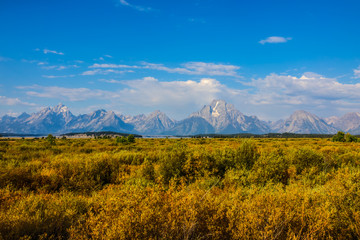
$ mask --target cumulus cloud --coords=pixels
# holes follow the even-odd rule
[[[276,36],[273,36],[269,37],[263,40],[259,41],[259,43],[264,45],[266,43],[285,43],[293,39],[290,37],[286,37]]]
[[[227,88],[217,80],[208,78],[204,78],[199,81],[188,80],[186,81],[168,81],[162,82],[152,77],[146,77],[140,80],[126,81],[122,83],[128,87],[121,91],[121,95],[124,96],[127,101],[147,106],[162,104],[167,103],[171,103],[175,105],[189,103],[202,103],[207,102],[219,96],[223,90]]]
[[[199,81],[188,80],[186,81],[174,81],[162,82],[152,77],[145,77],[141,79],[121,81],[125,88],[115,91],[110,91],[96,90],[85,88],[67,88],[55,86],[48,87],[36,85],[30,86],[19,86],[18,89],[29,90],[25,93],[30,96],[49,98],[61,98],[65,97],[74,101],[83,100],[93,98],[115,99],[120,99],[125,102],[142,104],[146,105],[156,103],[162,103],[172,101],[187,101],[202,98],[210,99],[217,98],[219,93],[227,89],[227,88],[218,81],[214,79],[204,78]],[[105,81],[112,82],[121,83],[116,80],[102,80]]]
[[[56,86],[23,86],[18,88],[26,91],[27,95],[33,97],[60,99],[73,101],[96,100],[100,101],[104,100],[108,102],[110,106],[115,106],[110,110],[118,110],[119,104],[124,112],[131,113],[136,109],[161,109],[173,116],[184,117],[192,111],[196,110],[204,104],[208,103],[212,100],[232,95],[239,95],[243,91],[231,89],[222,84],[217,80],[209,78],[204,78],[199,81],[188,80],[186,81],[160,81],[152,77],[144,77],[146,78],[117,82],[117,80],[102,80],[114,83],[119,83],[119,89],[108,91],[96,89],[82,88],[67,88]]]
[[[4,96],[0,96],[0,105],[12,106],[17,105],[34,106],[36,106],[36,104],[22,101],[18,98],[11,98]]]
[[[255,95],[253,97],[253,104],[281,104],[281,103],[302,105],[300,104],[313,104],[317,103],[328,104],[334,101],[344,100],[351,101],[360,101],[360,95],[358,94],[360,90],[360,83],[356,84],[348,84],[340,83],[336,78],[327,78],[318,74],[308,72],[303,74],[301,77],[276,75],[278,74],[272,74],[264,78],[254,80],[248,85],[255,87],[256,91]]]
[[[119,0],[120,4],[124,6],[130,7],[136,10],[145,12],[152,11],[153,9],[149,7],[147,7],[136,5],[130,4],[128,1],[124,0]]]
[[[43,53],[46,54],[50,53],[53,54],[60,55],[64,55],[64,53],[63,52],[55,51],[56,50],[43,49]]]
[[[330,78],[314,73],[308,72],[299,76],[271,74],[263,78],[254,79],[250,82],[244,84],[246,89],[231,88],[212,78],[203,78],[197,81],[192,80],[180,81],[161,81],[153,77],[146,77],[141,79],[129,80],[101,79],[99,81],[115,84],[108,90],[84,88],[67,88],[56,86],[49,87],[39,86],[18,87],[24,90],[28,96],[36,97],[61,99],[73,101],[96,100],[109,104],[111,110],[118,110],[128,114],[144,112],[148,110],[160,109],[174,117],[183,118],[193,111],[197,110],[202,106],[209,103],[214,99],[224,99],[233,104],[241,111],[246,114],[251,114],[273,120],[289,116],[294,110],[301,109],[317,113],[342,113],[352,111],[358,111],[360,104],[360,83],[356,84],[341,83],[337,78]]]

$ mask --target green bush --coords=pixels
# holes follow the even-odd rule
[[[170,151],[166,153],[160,161],[159,171],[164,183],[168,184],[172,178],[180,179],[180,178],[184,177],[186,172],[185,172],[184,168],[188,155],[187,156],[187,151],[185,149],[186,146],[181,145],[177,145]]]
[[[265,185],[270,182],[275,184],[280,183],[287,185],[290,176],[289,175],[288,170],[290,166],[290,162],[285,158],[283,156],[279,155],[277,151],[267,154],[262,154],[260,158],[256,162],[250,172],[249,179],[250,183],[261,185]]]
[[[349,133],[346,133],[346,134],[343,132],[339,131],[337,134],[332,137],[332,141],[335,142],[357,142],[358,140],[357,138]]]

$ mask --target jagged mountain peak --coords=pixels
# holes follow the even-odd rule
[[[303,110],[297,110],[287,119],[282,123],[276,126],[276,129],[273,129],[277,132],[303,133],[314,133],[319,134],[332,133],[336,133],[337,129],[327,124],[324,120],[313,114],[305,111]]]
[[[218,106],[225,106],[227,104],[225,100],[221,99],[214,99],[210,104],[211,107],[214,108]]]
[[[107,111],[103,109],[98,109],[100,110],[96,110],[89,114],[91,117],[99,117],[104,115],[108,112]]]
[[[190,117],[200,117],[204,119],[211,124],[211,126],[215,129],[216,133],[236,133],[247,132],[251,131],[257,133],[265,133],[269,131],[269,128],[266,123],[261,121],[256,117],[250,117],[246,116],[234,107],[234,105],[228,103],[221,99],[213,100],[209,105],[205,105],[201,110],[190,115]]]
[[[215,133],[214,129],[205,119],[200,117],[199,117],[194,116],[187,118],[178,122],[177,123],[174,127],[164,132],[165,134],[176,135],[185,135],[204,134]]]
[[[57,106],[53,107],[52,111],[53,110],[55,112],[60,113],[65,112],[69,112],[69,108],[63,104],[61,103],[60,102]]]
[[[53,109],[50,107],[45,107],[41,109],[37,114],[43,114],[51,111]]]
[[[229,114],[229,112],[234,111],[239,114],[240,112],[235,109],[232,104],[227,104],[226,101],[220,99],[218,100],[214,100],[209,104],[211,105],[204,105],[200,111],[192,113],[190,117],[196,116],[197,117],[201,117],[208,121],[210,124],[214,125],[214,121],[218,121],[216,119],[220,117],[223,117]]]
[[[228,109],[231,110],[235,109],[234,105],[226,102],[225,100],[221,99],[215,99],[217,100],[213,100],[210,105],[213,110],[223,109],[224,110]]]
[[[347,113],[341,118],[360,118],[360,113],[356,112],[349,112],[351,113]]]
[[[155,110],[155,111],[147,115],[148,116],[143,115],[139,115],[135,117],[134,117],[128,121],[134,124],[136,130],[143,133],[148,134],[160,134],[174,126],[175,122],[171,119],[164,113],[158,110]]]
[[[192,113],[189,118],[179,121],[172,120],[164,113],[158,110],[146,115],[142,114],[134,116],[117,115],[115,112],[102,109],[97,110],[90,113],[77,116],[72,115],[70,111],[65,105],[61,103],[53,107],[47,107],[31,115],[24,113],[17,117],[3,116],[0,120],[0,132],[27,133],[61,133],[75,131],[97,131],[106,130],[154,135],[169,133],[174,133],[181,135],[195,133],[241,133],[245,132],[252,133],[284,132],[301,133],[335,133],[339,130],[350,132],[352,134],[360,134],[360,113],[354,112],[348,113],[341,117],[331,117],[324,120],[313,114],[303,110],[297,110],[285,120],[274,122],[268,122],[261,121],[255,116],[248,116],[243,114],[232,105],[221,99],[211,101],[210,105],[205,105],[197,112]]]
[[[315,117],[317,116],[304,110],[296,110],[296,112],[295,110],[291,116],[292,117]]]
[[[328,123],[329,123],[333,126],[342,130],[348,132],[355,134],[359,134],[360,126],[360,113],[356,112],[349,112],[351,113],[347,113],[341,117],[336,117],[328,118]]]
[[[307,120],[312,122],[317,121],[324,121],[317,116],[309,112],[302,110],[298,110],[291,114],[291,115],[288,119],[288,121],[292,120],[293,121],[298,121],[302,120],[305,121]]]
[[[31,116],[25,112],[24,112],[18,116],[18,119],[25,119]]]

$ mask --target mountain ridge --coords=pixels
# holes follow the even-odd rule
[[[248,116],[242,113],[231,104],[220,99],[218,100],[213,100],[209,105],[205,105],[198,111],[192,113],[185,119],[178,121],[171,119],[163,112],[156,110],[149,114],[141,114],[134,116],[119,115],[114,112],[100,109],[87,114],[73,115],[68,107],[62,104],[52,107],[47,107],[37,112],[31,114],[23,113],[17,117],[5,115],[0,118],[0,132],[7,133],[33,134],[46,133],[62,134],[63,133],[84,131],[88,132],[109,131],[149,135],[184,135],[207,134],[225,134],[248,133],[256,134],[279,133],[328,134],[332,134],[340,130],[356,134],[360,134],[360,113],[348,113],[341,117],[332,117],[324,119],[303,110],[296,110],[288,119],[271,122],[266,122],[259,119],[255,116]]]

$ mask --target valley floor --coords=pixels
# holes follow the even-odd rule
[[[332,142],[328,139],[218,139],[136,139],[134,143],[117,139],[0,139],[0,239],[360,239],[360,143],[346,143]]]

